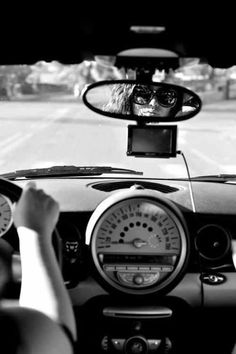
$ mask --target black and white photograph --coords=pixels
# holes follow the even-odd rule
[[[0,354],[236,354],[236,73],[235,26],[234,9],[226,3],[207,5],[189,1],[187,6],[182,2],[134,1],[89,2],[46,4],[38,3],[10,5],[1,11],[0,62]]]

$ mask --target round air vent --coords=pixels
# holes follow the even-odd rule
[[[208,260],[218,260],[224,257],[228,251],[230,246],[230,237],[227,231],[222,227],[218,225],[210,224],[212,225],[207,225],[203,227],[198,231],[196,239],[196,246],[199,252],[202,257]]]

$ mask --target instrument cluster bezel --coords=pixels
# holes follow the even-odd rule
[[[92,260],[95,277],[104,288],[109,291],[117,291],[121,294],[140,295],[144,295],[161,294],[166,293],[175,287],[182,278],[185,273],[189,258],[190,248],[190,242],[188,229],[183,215],[179,208],[175,204],[175,203],[164,197],[159,192],[148,190],[136,190],[131,188],[123,191],[114,193],[100,203],[95,210],[90,219],[86,231],[86,242],[89,246]],[[143,198],[152,203],[156,204],[165,210],[172,219],[177,227],[178,228],[181,240],[181,246],[180,255],[176,265],[173,271],[169,276],[159,283],[146,287],[140,286],[125,286],[112,279],[104,270],[97,256],[96,243],[96,239],[99,228],[110,210],[119,203],[124,201],[127,203],[134,198]]]

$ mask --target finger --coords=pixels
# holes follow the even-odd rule
[[[38,189],[37,192],[39,194],[46,194],[43,189]]]
[[[56,207],[54,208],[59,210],[60,206],[59,208],[59,203],[54,199],[51,197],[49,197],[48,201],[50,205]]]
[[[49,195],[45,193],[46,192],[42,189],[38,189],[36,192],[39,197],[45,198],[49,197]]]

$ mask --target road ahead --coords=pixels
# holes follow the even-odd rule
[[[175,159],[171,159],[163,161],[150,159],[143,160],[132,158],[126,156],[127,142],[127,129],[128,121],[115,120],[100,116],[90,111],[81,103],[65,101],[63,102],[35,102],[31,101],[17,102],[0,102],[0,169],[1,173],[19,169],[42,167],[57,165],[117,165],[141,170],[145,168],[151,172],[155,163],[159,164],[165,175],[169,173],[173,177],[183,174],[184,165]],[[222,173],[236,173],[236,101],[225,101],[207,105],[199,115],[187,121],[179,123],[178,138],[178,149],[184,152],[189,164],[191,175]]]

